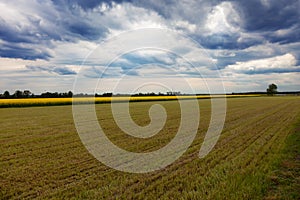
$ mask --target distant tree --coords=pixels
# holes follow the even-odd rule
[[[13,96],[16,98],[22,98],[23,96],[23,92],[19,90],[16,90]]]
[[[277,85],[273,83],[271,84],[270,84],[266,91],[267,91],[267,95],[273,96],[276,92],[277,94]]]
[[[113,95],[113,93],[109,92],[107,93],[103,93],[102,96],[105,97],[112,97]]]
[[[24,90],[23,92],[23,96],[28,98],[32,93],[28,90]]]
[[[4,98],[9,98],[10,96],[10,95],[9,91],[5,91],[3,95]]]
[[[72,97],[73,95],[72,91],[69,91],[67,95],[68,97]]]
[[[44,92],[46,93],[42,93],[40,96],[40,97],[45,98],[51,98],[60,97],[57,95],[60,95],[56,92],[54,93],[48,92]]]

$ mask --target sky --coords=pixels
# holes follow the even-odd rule
[[[265,91],[269,84],[276,83],[279,91],[300,91],[300,0],[232,0],[228,1],[212,0],[142,0],[118,1],[96,0],[0,0],[0,94],[7,90],[12,93],[16,90],[29,90],[36,94],[47,91],[54,92],[63,92],[71,90],[77,92],[90,93],[95,92],[100,93],[107,92],[122,93],[179,91],[183,93],[205,93]]]

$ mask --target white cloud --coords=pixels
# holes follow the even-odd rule
[[[231,2],[223,2],[218,5],[214,7],[207,17],[205,28],[209,30],[208,34],[229,34],[236,33],[241,31],[240,26],[242,25],[242,21],[239,15],[239,14],[234,8]]]
[[[0,2],[1,17],[2,19],[3,20],[9,23],[13,23],[13,24],[17,25],[18,29],[21,25],[28,25],[29,23],[26,17],[20,13],[18,9],[15,7],[6,3]]]
[[[248,62],[237,62],[237,63],[233,65],[229,65],[226,69],[226,71],[229,71],[239,73],[253,74],[268,73],[277,73],[292,72],[296,72],[300,71],[300,66],[296,66],[297,62],[295,56],[289,53],[284,55],[263,59],[247,61]]]
[[[61,75],[67,72],[78,72],[80,66],[68,65],[60,66],[56,66],[44,60],[27,60],[11,58],[0,58],[0,81],[1,89],[6,90],[13,92],[19,89],[21,90],[28,89],[35,93],[40,93],[46,91],[66,91],[71,90],[74,80],[75,75],[67,76],[63,76]]]
[[[113,4],[112,8],[106,10],[100,17],[98,12],[94,12],[88,13],[91,19],[96,19],[104,25],[109,28],[111,35],[116,35],[124,31],[129,30],[133,30],[139,28],[161,28],[166,27],[166,23],[165,19],[160,16],[154,11],[139,7],[136,7],[131,4],[127,3],[121,4]]]
[[[270,0],[261,0],[262,5],[266,7],[267,8],[269,8],[271,4]]]
[[[29,65],[44,65],[48,64],[48,62],[44,60],[28,60],[13,58],[4,58],[0,57],[0,71],[5,72],[5,71],[22,70],[26,69],[26,66]]]
[[[184,20],[177,20],[179,21],[175,21],[171,22],[171,27],[173,27],[177,30],[179,30],[184,33],[188,33],[190,34],[195,33],[197,29],[197,25]]]
[[[95,42],[79,40],[79,41],[71,43],[72,42],[60,42],[62,41],[55,42],[55,46],[56,46],[53,51],[54,52],[55,52],[54,56],[51,60],[51,62],[60,64],[61,63],[75,63],[79,65],[80,65],[80,63],[84,61],[84,60],[93,50],[97,48],[98,44],[99,43]]]
[[[87,60],[89,62],[95,62],[95,65],[105,64],[117,58],[122,55],[120,54],[134,52],[142,57],[148,56],[152,56],[156,57],[165,61],[172,62],[168,59],[163,58],[159,58],[167,53],[173,54],[177,56],[182,56],[191,62],[205,62],[209,60],[207,55],[205,54],[205,50],[200,47],[200,46],[190,39],[176,32],[166,29],[157,29],[148,28],[144,29],[138,29],[134,31],[123,32],[117,36],[110,38],[99,45],[89,56]],[[159,55],[158,52],[162,52]],[[147,52],[147,55],[144,53]]]
[[[261,56],[267,57],[271,57],[275,55],[282,54],[283,52],[281,51],[279,51],[283,49],[283,46],[279,45],[280,44],[266,42],[266,43],[258,45],[254,45],[239,52],[242,52],[246,54],[251,55],[255,57],[263,57]]]
[[[274,32],[273,33],[274,36],[280,37],[284,37],[292,34],[293,33],[299,31],[297,30],[298,28],[296,25],[288,28],[286,28],[277,30]]]

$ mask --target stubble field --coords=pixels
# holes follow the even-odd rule
[[[13,108],[0,108],[0,199],[38,198],[43,199],[47,198],[104,199],[295,199],[299,198],[299,173],[300,97],[249,97],[228,99],[226,122],[221,136],[215,148],[203,159],[197,157],[210,120],[210,99],[200,99],[199,104],[201,112],[198,133],[194,141],[185,154],[169,166],[162,170],[144,174],[135,174],[116,171],[97,161],[83,146],[76,131],[72,116],[72,107],[68,105],[64,106]],[[176,134],[180,121],[180,113],[178,101],[158,101],[154,102],[136,102],[130,103],[132,119],[141,126],[147,125],[150,121],[148,111],[151,105],[159,103],[165,107],[168,115],[167,122],[163,130],[156,135],[148,139],[137,139],[123,133],[114,122],[109,104],[100,104],[96,105],[98,119],[106,134],[115,144],[124,149],[136,152],[149,152],[160,148],[167,144]]]

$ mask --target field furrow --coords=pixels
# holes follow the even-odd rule
[[[300,102],[298,97],[256,97],[254,98],[240,98],[228,99],[228,105],[225,125],[221,137],[212,151],[203,159],[198,158],[199,151],[209,124],[210,117],[210,99],[199,99],[199,105],[201,110],[200,124],[196,138],[187,151],[177,160],[172,164],[161,170],[144,174],[134,174],[117,171],[106,166],[95,159],[86,149],[81,142],[74,125],[71,106],[62,106],[19,108],[0,108],[0,199],[64,198],[87,199],[228,199],[261,199],[265,197],[270,187],[272,175],[283,158],[283,151],[286,147],[286,138],[295,131],[294,125],[300,121]],[[110,140],[123,149],[136,152],[149,152],[161,148],[173,139],[178,129],[180,121],[179,104],[175,101],[157,101],[155,102],[135,102],[130,104],[130,112],[133,119],[137,124],[144,126],[150,122],[148,111],[151,105],[159,103],[165,107],[168,115],[167,121],[163,129],[155,136],[145,139],[134,138],[125,134],[117,125],[113,118],[109,104],[103,104],[95,105],[99,122]]]

